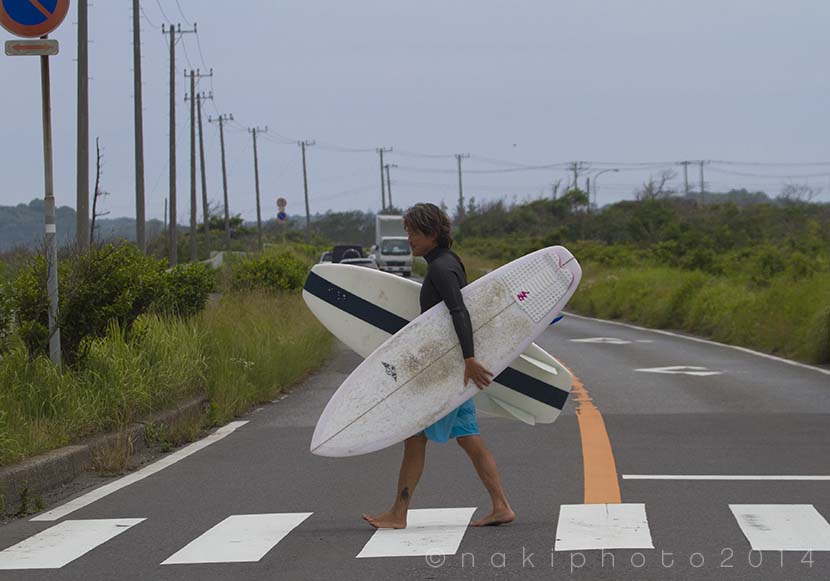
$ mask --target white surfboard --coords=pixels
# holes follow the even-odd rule
[[[311,452],[325,456],[348,456],[369,453],[399,442],[432,424],[478,392],[478,388],[470,382],[465,386],[463,380],[464,366],[459,343],[445,304],[441,302],[409,323],[382,344],[358,366],[334,394],[321,415],[312,438]],[[543,332],[572,296],[581,280],[581,268],[571,253],[563,247],[557,246],[537,251],[495,270],[461,290],[471,318],[476,355],[481,362],[498,376]]]
[[[420,314],[419,295],[421,287],[420,283],[381,271],[339,264],[323,263],[314,266],[306,281],[303,296],[308,307],[328,330],[351,349],[366,358],[385,341]],[[531,344],[501,375],[484,390],[475,395],[476,410],[492,415],[521,421],[530,425],[551,423],[558,417],[571,389],[572,375],[559,361],[535,344]]]

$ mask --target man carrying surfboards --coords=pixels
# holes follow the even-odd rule
[[[422,314],[443,300],[448,308],[461,348],[465,364],[464,383],[471,381],[480,389],[484,389],[491,381],[492,374],[475,358],[472,326],[469,313],[463,301],[461,290],[467,283],[465,268],[459,257],[451,250],[452,242],[450,221],[445,212],[432,203],[417,204],[405,212],[403,219],[413,255],[424,257],[429,265],[420,293],[420,306]],[[403,457],[395,500],[390,510],[377,516],[364,514],[363,518],[376,528],[406,528],[407,514],[412,496],[423,471],[427,439],[443,443],[454,437],[470,458],[479,476],[491,497],[493,509],[491,513],[483,518],[473,522],[471,526],[489,526],[510,523],[516,518],[503,490],[495,461],[481,439],[477,422],[474,402],[472,398],[421,432],[405,440]]]

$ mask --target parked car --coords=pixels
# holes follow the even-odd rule
[[[340,264],[343,264],[359,266],[377,270],[378,266],[374,259],[370,258],[345,258],[340,261]]]
[[[332,262],[339,263],[344,259],[365,258],[362,247],[359,245],[335,245],[332,251]]]
[[[333,253],[330,251],[324,251],[321,255],[319,262],[320,263],[332,262],[333,258]]]

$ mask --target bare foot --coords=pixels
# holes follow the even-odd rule
[[[476,527],[485,526],[498,526],[498,525],[511,523],[515,518],[515,514],[511,509],[507,508],[505,509],[496,510],[489,515],[472,523],[470,525]]]
[[[361,517],[374,527],[380,529],[384,528],[399,529],[406,528],[407,524],[406,517],[405,515],[402,517],[390,511],[377,516],[373,516],[365,514]]]

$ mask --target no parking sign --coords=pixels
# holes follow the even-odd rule
[[[49,34],[60,25],[68,13],[69,5],[69,0],[0,0],[0,25],[13,34],[21,37],[34,38]]]

